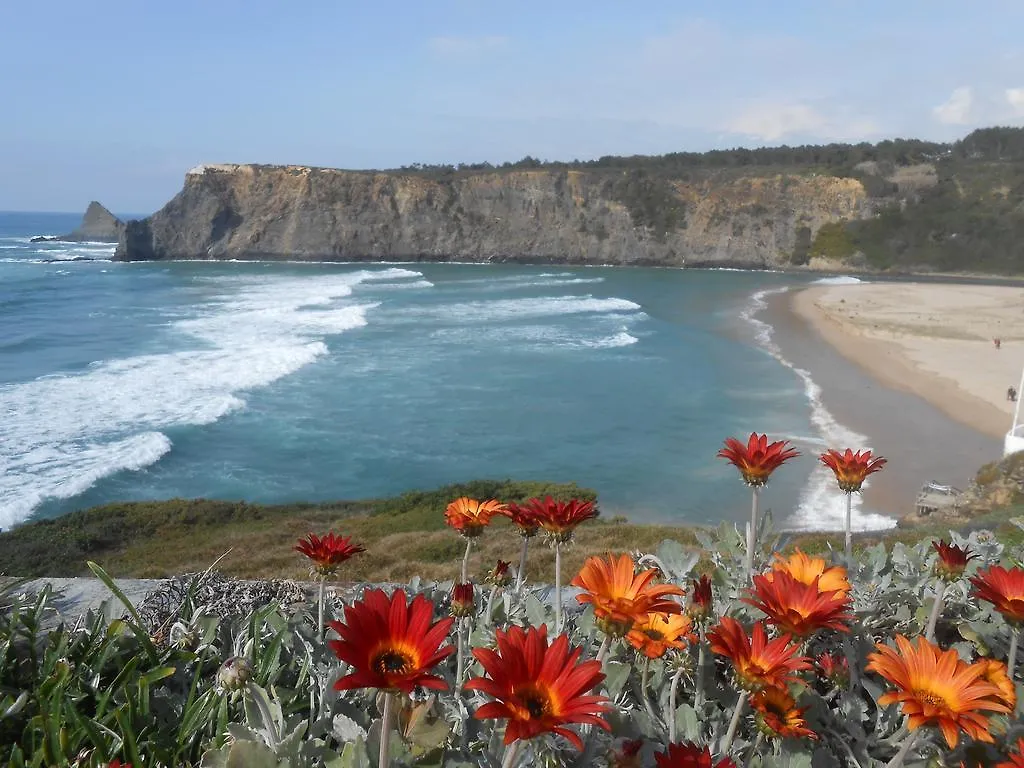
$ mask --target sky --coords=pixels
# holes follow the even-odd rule
[[[0,210],[82,211],[93,198],[122,213],[152,213],[179,191],[187,169],[201,163],[252,162],[389,169],[412,163],[505,162],[528,156],[562,160],[720,148],[910,137],[952,141],[983,125],[1024,125],[1024,5],[1020,0],[798,0],[774,4],[758,0],[643,0],[555,0],[497,3],[484,0],[292,0],[176,0],[172,2],[44,0],[6,5],[0,37]]]

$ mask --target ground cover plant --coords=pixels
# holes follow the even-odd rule
[[[28,597],[9,586],[0,608],[0,756],[10,766],[509,766],[775,766],[1024,765],[1015,673],[1020,624],[1024,621],[1023,549],[984,530],[909,545],[899,542],[816,556],[800,551],[783,552],[768,514],[756,513],[749,533],[726,523],[715,531],[697,531],[698,549],[668,539],[649,551],[622,551],[586,558],[581,567],[563,573],[562,550],[572,551],[574,536],[595,523],[592,500],[536,497],[518,502],[460,497],[435,510],[456,547],[446,582],[413,579],[402,587],[360,586],[339,594],[328,588],[341,569],[375,552],[344,532],[312,532],[279,542],[325,587],[310,605],[269,604],[240,619],[219,619],[196,599],[204,573],[161,626],[153,626],[122,596],[102,567],[90,565],[110,586],[124,617],[90,614],[74,625],[54,624],[49,593]],[[768,477],[784,463],[787,446],[752,440],[727,444],[724,454],[758,496],[769,495]],[[518,544],[504,559],[474,566],[473,552],[483,546],[500,519],[518,532]],[[521,578],[531,557],[554,550],[547,584],[571,584],[571,593]],[[872,465],[846,453],[835,476],[854,493]]]

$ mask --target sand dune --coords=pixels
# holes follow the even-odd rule
[[[990,436],[1001,438],[1012,424],[1014,405],[1006,399],[1007,387],[1018,387],[1024,360],[1024,288],[968,285],[895,283],[866,283],[836,286],[814,286],[794,294],[793,309],[812,324],[820,334],[850,360],[864,368],[884,384],[917,394],[960,422]],[[999,338],[1000,349],[992,340]]]

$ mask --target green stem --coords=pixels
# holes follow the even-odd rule
[[[493,603],[499,587],[495,584],[491,588],[487,602],[484,622],[484,626],[490,626],[492,621]]]
[[[675,742],[676,738],[676,715],[678,688],[680,680],[684,673],[684,670],[680,669],[674,675],[671,682],[668,706],[668,711],[666,717],[670,744]]]
[[[744,764],[744,768],[751,768],[754,757],[758,755],[762,744],[764,740],[764,735],[760,730],[756,737],[755,741],[751,747]]]
[[[845,551],[846,561],[848,566],[852,566],[852,493],[846,492],[847,499],[845,521]]]
[[[754,569],[754,552],[756,544],[756,536],[758,521],[758,487],[752,486],[751,519],[746,534],[746,550],[745,568],[748,574],[753,575]]]
[[[739,723],[747,702],[748,696],[746,691],[741,692],[737,701],[735,709],[726,734],[719,750],[722,756],[728,756],[728,752],[735,737]]]
[[[523,539],[519,564],[515,586],[516,591],[520,590],[525,580],[527,560],[529,544],[529,538],[524,536]]]
[[[562,606],[561,583],[561,543],[556,538],[555,545],[555,612],[555,634],[560,633],[562,625]]]
[[[911,732],[906,738],[895,756],[886,764],[886,768],[900,768],[913,745],[917,735],[917,732]]]
[[[389,755],[391,723],[394,705],[394,694],[390,691],[385,693],[384,709],[382,714],[379,751],[378,764],[378,768],[387,768],[389,765]]]
[[[940,581],[938,586],[926,629],[926,639],[934,642],[934,638],[938,619],[942,609],[946,587],[945,583]]]

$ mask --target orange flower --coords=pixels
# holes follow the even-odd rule
[[[872,458],[872,451],[858,451],[854,453],[850,448],[842,452],[830,449],[820,456],[821,463],[828,467],[833,471],[840,489],[847,493],[859,492],[867,476],[881,470],[888,461],[881,457]]]
[[[554,500],[550,495],[544,499],[532,498],[527,501],[525,509],[532,518],[554,539],[561,542],[569,541],[576,526],[581,523],[598,515],[593,502],[574,499],[565,502]]]
[[[450,608],[452,616],[458,618],[462,618],[473,615],[474,611],[474,591],[472,583],[457,583],[453,585]]]
[[[717,456],[726,459],[739,470],[745,483],[753,487],[765,486],[771,473],[786,461],[800,455],[796,449],[788,446],[790,441],[784,440],[768,443],[768,436],[751,433],[746,446],[738,440],[730,437],[725,440],[725,447],[719,450]]]
[[[771,737],[785,737],[818,739],[817,735],[805,725],[804,714],[807,708],[798,708],[793,698],[786,689],[777,687],[766,687],[755,693],[751,699],[751,703],[758,726],[765,735]]]
[[[448,525],[460,533],[463,537],[472,538],[478,536],[489,523],[492,517],[503,512],[505,505],[496,500],[480,501],[466,497],[461,497],[448,504],[445,513],[445,520]]]
[[[1015,753],[1008,756],[1007,760],[997,764],[995,768],[1024,768],[1024,738],[1020,738],[1017,743]]]
[[[730,757],[724,757],[715,762],[707,746],[699,747],[691,742],[668,744],[666,752],[654,755],[657,768],[737,768],[736,764]]]
[[[444,690],[448,687],[441,678],[431,674],[431,670],[455,650],[450,646],[440,647],[455,620],[446,618],[433,623],[433,603],[423,595],[417,595],[409,605],[404,590],[396,590],[390,598],[380,589],[366,591],[362,600],[345,607],[345,622],[332,621],[328,624],[341,638],[327,643],[338,658],[353,666],[353,671],[339,679],[334,685],[335,689],[375,688],[401,691],[407,695],[416,687]]]
[[[692,589],[689,602],[687,606],[687,613],[694,621],[701,622],[709,616],[712,608],[712,585],[709,577],[702,574],[699,578],[692,581]]]
[[[525,538],[531,538],[539,531],[539,524],[533,511],[530,507],[522,507],[514,503],[510,503],[506,507],[502,514],[509,518],[517,528],[519,535]]]
[[[1016,567],[1008,569],[998,566],[992,566],[978,572],[976,576],[969,578],[974,587],[974,594],[977,598],[992,603],[996,610],[1010,623],[1017,624],[1024,622],[1024,570]]]
[[[1016,705],[1017,698],[1015,685],[1008,675],[1007,667],[1004,662],[991,658],[978,659],[975,665],[980,665],[983,670],[982,679],[997,687],[1000,692],[999,698],[1013,711]]]
[[[627,643],[651,659],[661,658],[669,649],[683,650],[688,643],[696,642],[696,636],[692,633],[693,623],[689,616],[653,612],[636,622],[626,635]]]
[[[916,647],[904,636],[896,635],[897,650],[883,644],[876,644],[877,652],[870,654],[867,669],[878,673],[897,688],[878,698],[878,704],[884,706],[899,702],[908,718],[908,726],[912,731],[924,725],[938,726],[950,748],[957,746],[960,729],[976,740],[990,743],[994,740],[988,730],[988,713],[1010,713],[999,687],[984,679],[989,670],[985,664],[965,664],[954,650],[943,650],[922,637],[918,637]]]
[[[821,629],[826,628],[844,632],[849,632],[848,624],[854,617],[847,611],[851,608],[849,598],[842,592],[822,592],[817,579],[810,584],[801,583],[786,571],[777,571],[771,579],[766,575],[754,575],[754,587],[740,600],[759,609],[767,615],[770,622],[782,631],[802,639]]]
[[[772,571],[766,574],[770,582],[773,577],[773,572],[784,571],[801,583],[811,585],[817,580],[818,588],[821,592],[839,592],[844,596],[851,591],[851,586],[847,578],[847,571],[845,567],[839,566],[828,566],[823,558],[808,556],[799,549],[787,557],[776,553]]]
[[[585,591],[576,598],[581,604],[591,603],[600,628],[611,635],[620,637],[630,630],[634,623],[645,619],[647,614],[657,612],[669,614],[681,613],[681,604],[668,598],[672,596],[681,596],[685,593],[680,587],[668,584],[650,584],[659,572],[653,569],[636,573],[634,561],[630,555],[624,554],[617,558],[612,555],[588,558],[583,567],[571,583]]]
[[[577,734],[564,726],[572,723],[589,724],[611,730],[601,715],[609,708],[605,697],[588,693],[604,680],[600,662],[595,660],[580,662],[581,648],[570,648],[568,637],[562,633],[548,644],[546,625],[524,629],[514,626],[507,631],[496,630],[497,652],[486,648],[473,648],[473,655],[483,668],[486,676],[472,678],[464,687],[469,690],[479,690],[497,700],[478,707],[474,716],[479,719],[508,719],[503,742],[507,745],[518,740],[532,738],[542,733],[551,732],[564,736],[582,751],[582,742]]]
[[[339,565],[346,561],[355,554],[366,551],[363,547],[351,545],[351,537],[336,536],[332,531],[322,538],[310,532],[305,539],[300,539],[294,549],[304,555],[312,561],[314,570],[318,573],[325,576],[334,573]]]
[[[936,574],[941,578],[948,581],[956,581],[964,572],[969,560],[977,557],[967,548],[962,548],[955,544],[947,543],[943,540],[931,542],[938,555],[935,567]]]
[[[791,637],[785,634],[768,642],[763,621],[755,622],[750,638],[739,622],[729,617],[722,617],[718,625],[707,633],[712,651],[717,654],[729,658],[732,663],[738,684],[748,691],[755,691],[768,686],[783,686],[797,679],[793,673],[812,668],[807,658],[799,655],[800,647],[791,643]]]

